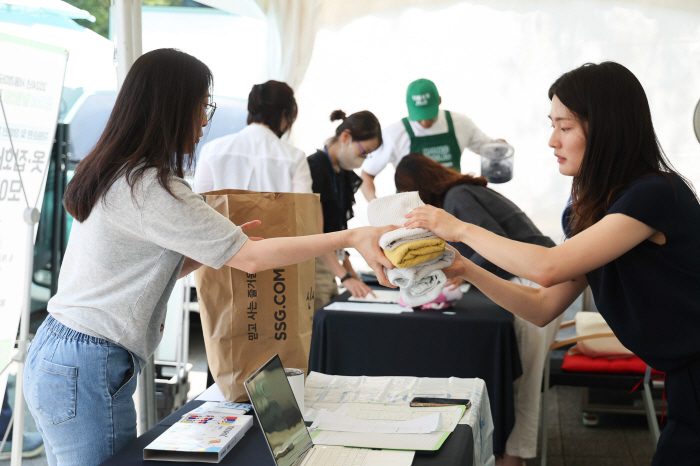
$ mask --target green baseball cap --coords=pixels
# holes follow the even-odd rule
[[[408,109],[409,119],[413,121],[430,120],[437,118],[440,102],[440,98],[436,86],[432,81],[425,79],[419,79],[409,84],[408,89],[407,88],[406,101]]]

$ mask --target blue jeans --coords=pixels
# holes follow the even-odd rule
[[[49,466],[87,466],[98,465],[118,451],[136,437],[136,413],[132,397],[135,392],[139,363],[134,355],[119,345],[75,331],[63,325],[49,315],[38,331],[29,349],[24,372],[24,394],[29,408],[45,443]]]

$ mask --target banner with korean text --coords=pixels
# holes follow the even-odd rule
[[[10,362],[16,337],[24,299],[24,291],[28,274],[26,268],[28,247],[27,242],[27,225],[22,217],[27,207],[41,210],[50,157],[55,133],[67,59],[67,51],[61,48],[0,33],[0,98],[2,102],[0,117],[0,323],[0,370],[5,369]],[[4,393],[8,372],[6,369],[0,376],[0,399]]]

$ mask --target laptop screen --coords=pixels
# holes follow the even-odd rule
[[[313,444],[300,411],[278,355],[275,355],[244,383],[275,460],[278,466],[292,466]]]

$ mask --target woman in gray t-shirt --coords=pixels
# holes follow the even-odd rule
[[[64,197],[65,208],[75,219],[59,278],[58,291],[48,304],[49,318],[42,324],[28,352],[24,377],[24,391],[28,406],[43,437],[50,465],[97,465],[125,446],[136,435],[136,415],[132,398],[139,369],[155,351],[163,331],[167,302],[176,281],[204,264],[215,269],[227,265],[250,273],[305,261],[336,249],[354,247],[361,253],[386,285],[382,266],[391,267],[378,245],[379,237],[392,228],[364,228],[322,235],[250,241],[244,232],[260,223],[255,221],[238,227],[205,204],[182,178],[193,165],[196,146],[216,106],[210,102],[211,71],[198,59],[173,49],[159,49],[143,55],[133,65],[124,82],[104,132],[91,152],[79,165]]]

